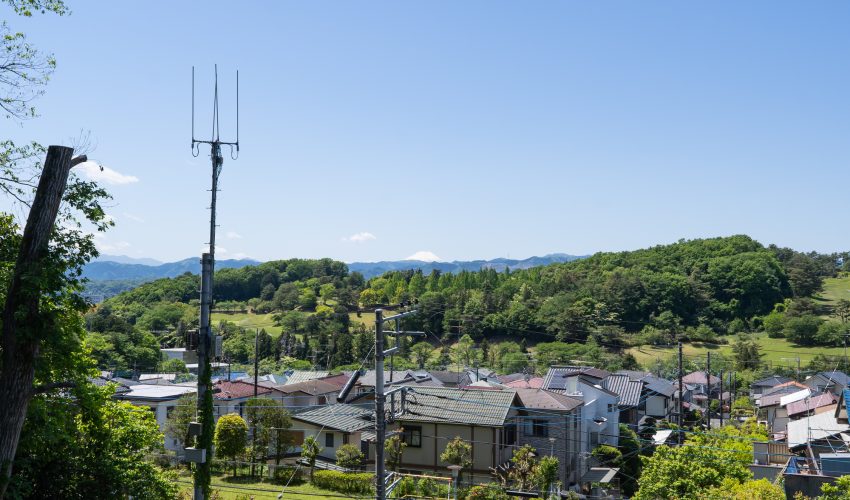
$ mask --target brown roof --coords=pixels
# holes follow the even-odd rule
[[[706,372],[702,371],[696,371],[688,374],[682,377],[682,382],[685,384],[694,384],[707,385],[707,381]],[[720,380],[715,376],[711,374],[710,379],[711,385],[719,384]]]
[[[225,400],[242,398],[253,397],[254,393],[254,385],[245,382],[237,381],[232,382],[221,380],[214,384],[213,391],[213,398],[219,400]],[[270,388],[258,386],[257,395],[264,395],[273,392]]]
[[[275,386],[275,389],[285,394],[290,395],[297,392],[301,392],[305,394],[316,395],[337,392],[341,389],[338,384],[327,382],[321,379],[316,379],[292,384],[281,385]]]
[[[523,379],[516,380],[503,384],[510,388],[521,389],[519,388],[534,389],[538,389],[542,387],[544,379],[541,377],[535,377],[527,380]]]
[[[791,416],[810,411],[820,407],[834,404],[838,399],[831,393],[823,393],[790,403],[786,407],[789,416]]]
[[[569,411],[583,404],[581,399],[572,397],[562,394],[537,388],[520,388],[516,390],[521,403],[525,408],[542,409],[547,409]]]

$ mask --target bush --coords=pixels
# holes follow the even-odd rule
[[[466,495],[466,500],[508,500],[510,498],[504,490],[493,484],[489,484],[485,486],[481,485],[475,486],[469,489],[468,493]]]
[[[337,471],[324,470],[320,470],[315,472],[312,482],[316,487],[342,493],[353,494],[372,494],[374,490],[373,486],[374,480],[374,474],[370,473],[345,473]]]
[[[286,466],[288,467],[279,467],[274,471],[273,480],[275,483],[297,485],[303,483],[303,478],[301,468]]]
[[[364,456],[362,452],[355,446],[351,444],[343,444],[336,452],[337,465],[350,469],[357,468],[361,466]]]

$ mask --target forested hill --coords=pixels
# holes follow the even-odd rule
[[[453,273],[410,271],[393,271],[367,281],[343,263],[328,259],[275,261],[236,269],[223,269],[216,272],[215,293],[219,308],[249,308],[258,312],[340,315],[358,309],[416,299],[423,313],[418,321],[437,335],[456,330],[479,335],[549,336],[564,339],[586,337],[590,331],[636,332],[648,325],[670,331],[701,326],[724,334],[731,325],[750,324],[753,319],[770,312],[774,305],[792,297],[807,297],[818,289],[823,278],[837,274],[840,255],[805,254],[788,249],[766,247],[746,235],[679,242],[635,251],[597,254],[582,260],[501,273],[491,269]],[[131,323],[156,304],[197,300],[198,276],[189,274],[151,282],[107,300],[107,306],[123,311]]]

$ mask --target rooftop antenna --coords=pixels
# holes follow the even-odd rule
[[[195,137],[195,89],[194,66],[192,70],[192,155],[197,158],[200,154],[199,145],[208,143],[211,148],[212,178],[211,189],[210,220],[209,251],[201,255],[202,270],[200,299],[200,321],[198,349],[198,391],[197,406],[200,429],[195,448],[197,452],[197,465],[194,476],[194,500],[205,500],[210,496],[213,429],[214,425],[211,374],[211,359],[214,354],[211,321],[213,278],[215,258],[216,208],[219,176],[224,162],[221,152],[221,146],[229,146],[231,159],[237,160],[239,152],[239,113],[238,70],[236,74],[236,138],[234,142],[220,141],[218,80],[216,64],[211,138],[207,140],[200,140]]]

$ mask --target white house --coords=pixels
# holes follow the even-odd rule
[[[595,379],[582,374],[569,367],[563,368],[554,367],[549,369],[543,383],[543,389],[549,390],[580,398],[583,404],[581,413],[584,445],[590,450],[601,444],[617,447],[619,436],[619,420],[618,395],[594,383]]]
[[[161,385],[137,384],[129,387],[129,391],[114,395],[118,399],[125,400],[137,406],[147,407],[154,412],[159,429],[165,432],[167,417],[176,406],[179,398],[185,394],[196,393],[196,387],[183,385]],[[166,450],[182,451],[179,442],[172,436],[166,436],[165,443]]]

